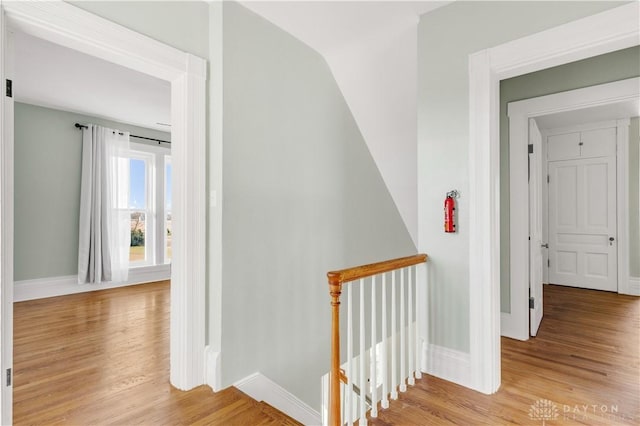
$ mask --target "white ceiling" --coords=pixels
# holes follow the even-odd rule
[[[614,120],[625,117],[636,117],[640,115],[640,99],[636,98],[622,102],[606,105],[580,109],[536,117],[536,122],[540,129],[552,129],[602,121]]]
[[[16,101],[69,111],[164,131],[170,131],[170,127],[157,124],[170,122],[171,87],[169,82],[135,71],[17,31],[14,34],[15,69],[14,76],[14,94]]]
[[[241,4],[288,32],[326,57],[345,49],[349,49],[354,43],[360,47],[362,42],[376,38],[376,34],[385,34],[399,25],[409,22],[417,24],[420,15],[453,2],[449,1],[423,1],[255,1],[242,1]]]

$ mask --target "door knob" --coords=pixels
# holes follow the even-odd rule
[[[614,241],[615,240],[614,237],[609,237],[609,241]]]
[[[541,247],[544,248],[549,248],[549,244],[547,243],[543,244],[541,244]]]

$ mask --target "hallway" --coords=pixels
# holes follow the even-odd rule
[[[205,385],[184,393],[168,384],[168,357],[169,281],[152,284],[24,302],[15,303],[14,424],[185,424],[264,425],[298,424],[269,406],[255,401],[233,388],[215,394]],[[502,386],[496,394],[488,396],[427,375],[392,404],[390,410],[380,410],[378,419],[371,420],[376,425],[420,425],[539,424],[557,414],[553,424],[622,425],[637,424],[640,412],[640,298],[604,292],[549,285],[545,287],[545,313],[538,336],[525,342],[502,338]],[[552,411],[542,414],[540,400],[549,400]]]
[[[553,420],[553,425],[637,425],[640,420],[640,298],[613,293],[550,285],[544,285],[544,316],[537,337],[524,342],[502,337],[502,385],[495,395],[485,395],[439,379],[426,375],[396,401],[392,401],[390,410],[379,410],[379,417],[371,422],[375,425],[462,425],[543,424],[541,420]]]

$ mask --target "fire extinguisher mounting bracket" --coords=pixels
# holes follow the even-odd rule
[[[454,189],[448,192],[447,191],[446,197],[450,197],[456,199],[460,197],[460,192]]]

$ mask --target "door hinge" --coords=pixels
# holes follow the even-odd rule
[[[530,309],[534,309],[535,307],[535,301],[534,297],[530,297],[529,300],[529,307]]]
[[[8,368],[6,372],[6,386],[11,386],[12,384],[12,369],[10,368]]]
[[[529,144],[528,147],[528,153],[530,154],[534,153],[534,146],[533,144]]]
[[[546,266],[550,267],[550,259],[548,259],[547,263],[548,265]]]
[[[12,97],[12,80],[8,79],[6,81],[6,96],[8,97]]]
[[[550,181],[550,175],[547,175],[547,183],[551,182]]]

